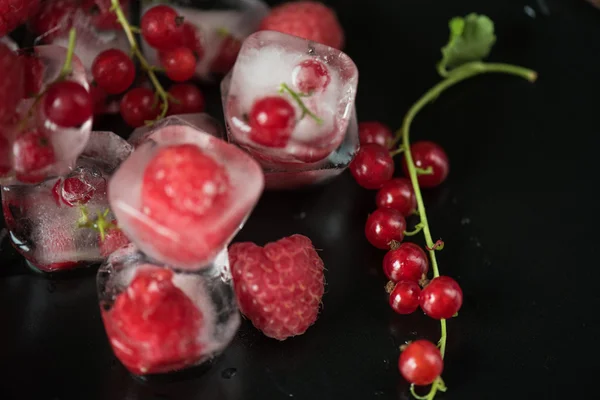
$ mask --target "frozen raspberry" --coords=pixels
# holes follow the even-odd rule
[[[55,162],[55,156],[53,147],[50,141],[47,137],[37,130],[31,130],[18,136],[13,146],[14,166],[19,180],[26,183],[36,183],[40,182],[46,177],[38,172],[51,165]]]
[[[201,359],[204,347],[198,340],[203,326],[203,315],[189,297],[173,283],[173,271],[150,265],[142,265],[126,290],[118,296],[111,310],[102,312],[107,334],[116,356],[132,373],[140,375],[169,372],[181,369],[194,364]]]
[[[229,179],[225,168],[196,146],[189,144],[182,144],[163,148],[157,152],[144,171],[141,193],[142,210],[154,223],[179,232],[196,232],[205,218],[222,212],[226,206],[230,188]],[[204,257],[203,251],[212,251],[211,240],[220,241],[220,237],[206,237],[202,247],[198,246],[192,254],[186,249],[190,248],[189,243],[183,243],[181,248],[163,240],[155,240],[153,244],[167,257],[187,263],[191,263]],[[191,234],[189,240],[196,240]]]
[[[0,0],[0,37],[1,37],[9,33],[24,22],[37,11],[39,4],[39,0]]]
[[[241,41],[228,34],[222,39],[217,55],[212,62],[210,70],[214,73],[225,75],[231,70],[236,61],[239,52],[241,48]]]
[[[294,2],[290,2],[274,7],[269,15],[263,19],[258,30],[268,30],[277,31],[307,39],[316,42],[321,43],[334,48],[342,49],[344,42],[344,33],[340,24],[334,11],[320,2],[308,1],[298,1]]]
[[[48,42],[66,32],[70,29],[73,23],[73,17],[78,7],[76,0],[50,0],[42,3],[37,12],[29,19],[28,23],[31,30],[38,35],[44,35],[44,41]]]
[[[130,243],[129,239],[125,235],[120,229],[110,229],[106,234],[103,241],[99,235],[99,240],[100,252],[103,257],[107,257],[120,248]],[[113,224],[116,225],[116,221],[112,221]]]
[[[0,74],[2,78],[0,81],[0,124],[4,123],[14,115],[17,103],[23,98],[24,92],[24,85],[23,66],[20,57],[4,44],[0,42]],[[0,12],[0,22],[1,20],[1,10]]]
[[[267,336],[281,341],[290,337],[303,334],[317,319],[319,308],[324,291],[324,265],[308,237],[296,234],[265,245],[264,248],[250,242],[236,243],[230,246],[229,255],[235,290],[241,312],[251,320],[253,324]]]

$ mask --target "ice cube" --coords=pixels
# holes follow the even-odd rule
[[[150,131],[142,130],[135,135],[139,143],[132,154],[120,167],[109,182],[109,202],[123,231],[143,252],[153,259],[183,269],[195,270],[209,267],[213,259],[240,229],[256,203],[263,189],[264,179],[260,166],[242,150],[212,135],[212,122],[208,127],[191,125],[181,117],[171,117]]]
[[[25,66],[26,72],[25,80],[29,97],[22,100],[17,106],[17,115],[13,124],[9,127],[5,127],[6,138],[13,144],[13,172],[0,179],[0,184],[11,185],[22,183],[38,183],[49,177],[59,176],[68,172],[73,166],[78,157],[85,147],[88,140],[92,125],[91,117],[80,126],[75,128],[68,128],[60,127],[50,121],[44,114],[44,109],[33,95],[43,93],[50,84],[55,82],[59,78],[67,53],[67,49],[59,46],[49,45],[44,45],[25,50],[19,50],[21,59]],[[17,154],[30,153],[35,150],[30,147],[31,143],[25,144],[29,138],[37,138],[40,147],[44,147],[45,153],[50,152],[53,161],[40,168],[33,170],[31,165],[21,165],[17,160]],[[89,86],[86,79],[84,67],[78,57],[72,56],[72,72],[67,79],[78,83],[89,91]]]
[[[92,132],[88,144],[77,161],[75,168],[68,174],[62,177],[49,179],[37,185],[15,185],[2,187],[2,203],[5,220],[13,243],[19,252],[35,267],[43,271],[65,270],[101,261],[117,247],[127,241],[123,234],[116,230],[109,231],[103,242],[98,231],[87,228],[79,228],[78,224],[84,215],[80,206],[85,206],[86,214],[91,221],[108,210],[107,182],[114,169],[131,153],[132,148],[125,140],[110,132]],[[103,217],[109,222],[114,220],[113,213],[109,212]]]
[[[259,0],[217,0],[188,6],[190,2],[182,1],[170,5],[183,17],[185,22],[189,23],[195,28],[197,41],[202,49],[202,55],[196,66],[196,77],[212,83],[218,78],[226,74],[233,65],[237,52],[232,49],[238,49],[244,39],[249,35],[257,30],[262,20],[269,12],[269,7],[263,2]],[[157,51],[142,40],[142,48],[149,61],[154,65],[159,65]],[[150,8],[162,2],[155,1],[142,8],[142,14]]]
[[[225,247],[207,268],[199,272],[185,272],[152,262],[134,246],[130,245],[114,253],[98,271],[97,282],[101,313],[109,341],[117,357],[133,374],[140,375],[168,373],[198,365],[219,354],[232,340],[240,324],[240,317],[238,312],[229,270],[227,251]]]
[[[245,40],[233,70],[221,82],[221,91],[227,129],[228,140],[244,148],[259,161],[265,170],[265,174],[276,173],[278,177],[287,171],[294,172],[303,171],[296,181],[292,176],[281,185],[290,187],[297,186],[305,182],[313,182],[336,175],[348,165],[358,148],[358,132],[356,124],[355,98],[358,80],[358,71],[352,60],[345,54],[335,49],[300,38],[273,31],[261,31],[251,35]],[[251,126],[250,117],[254,104],[267,97],[283,99],[294,109],[295,118],[290,132],[282,135],[277,143],[266,142],[261,138],[263,130],[256,126]],[[267,188],[277,186],[277,180],[267,176]],[[316,170],[327,170],[323,173],[310,172]]]

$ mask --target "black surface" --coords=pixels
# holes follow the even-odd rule
[[[496,23],[498,41],[491,58],[535,68],[541,76],[535,86],[513,77],[491,76],[476,78],[444,94],[415,120],[412,137],[433,139],[444,146],[451,160],[451,175],[442,188],[427,192],[426,200],[434,236],[443,238],[447,247],[439,254],[441,270],[461,282],[466,300],[458,318],[450,320],[446,368],[443,375],[450,390],[438,399],[562,399],[596,395],[600,334],[597,200],[595,196],[600,125],[598,121],[600,12],[583,1],[544,1],[550,13],[545,16],[537,1],[481,0],[442,1],[422,0],[351,2],[333,0],[347,33],[347,51],[361,69],[358,102],[359,120],[379,119],[397,128],[409,105],[438,80],[434,67],[447,36],[447,19],[473,11],[488,14]],[[408,399],[407,387],[397,371],[398,345],[415,337],[438,338],[438,323],[418,313],[407,317],[396,316],[387,304],[381,267],[383,252],[372,248],[362,235],[366,214],[374,209],[374,193],[361,190],[346,173],[324,188],[298,193],[266,193],[238,239],[263,243],[294,233],[307,234],[321,250],[329,281],[319,322],[303,336],[281,343],[265,338],[245,322],[234,342],[207,372],[195,371],[176,382],[146,383],[134,380],[111,354],[97,306],[93,271],[73,278],[49,278],[29,272],[4,240],[0,257],[0,399],[230,399]],[[219,116],[218,91],[209,89],[210,110]],[[538,15],[533,19],[523,11],[528,4]]]

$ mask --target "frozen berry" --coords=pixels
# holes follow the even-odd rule
[[[260,25],[259,30],[269,30],[276,31],[296,36],[327,45],[334,48],[341,49],[344,43],[344,33],[335,13],[333,10],[322,3],[314,1],[295,1],[281,4],[272,8],[271,13],[264,18]]]
[[[268,96],[258,99],[252,106],[249,116],[249,124],[251,128],[250,139],[259,144],[270,147],[285,147],[288,142],[294,128],[295,122],[295,109],[287,100],[279,96]]]
[[[150,46],[159,50],[166,50],[177,47],[181,44],[183,35],[183,17],[179,16],[174,9],[166,5],[158,5],[151,8],[142,15],[140,23],[141,33],[143,37]]]
[[[135,128],[144,125],[146,121],[153,121],[160,113],[159,107],[156,103],[153,91],[147,88],[140,87],[129,90],[123,97],[120,104],[120,114],[128,125]]]
[[[378,144],[384,147],[389,149],[393,143],[394,137],[393,133],[389,127],[379,122],[375,121],[368,121],[359,123],[359,141],[361,145],[372,143]]]
[[[380,249],[389,249],[391,241],[402,241],[406,227],[406,223],[404,217],[398,211],[391,209],[378,209],[369,215],[365,227],[365,235],[369,242],[374,246]]]
[[[118,94],[123,92],[129,88],[135,79],[135,67],[130,57],[125,53],[118,49],[109,49],[100,53],[95,59],[92,65],[91,70],[95,83],[108,94]]]
[[[76,82],[70,81],[61,81],[51,85],[44,96],[44,111],[46,116],[54,123],[62,127],[75,127],[79,126],[92,117],[93,111],[93,101],[89,92],[83,86]]]
[[[27,21],[27,19],[34,15],[38,9],[40,4],[40,0],[0,0],[0,37],[5,36],[20,25]]]
[[[404,378],[410,383],[423,386],[432,384],[441,374],[443,370],[443,360],[439,349],[432,343],[426,340],[418,340],[408,344],[399,357],[399,369]]]
[[[376,195],[376,204],[378,208],[392,208],[398,211],[407,217],[413,213],[417,207],[416,197],[410,180],[405,178],[396,178],[386,181]]]
[[[447,156],[443,149],[438,145],[429,141],[420,141],[414,143],[410,146],[412,158],[416,167],[425,170],[431,169],[430,173],[418,174],[418,181],[421,187],[428,188],[432,188],[437,186],[444,182],[448,175],[449,171],[449,161]],[[405,157],[403,160],[403,172],[408,176],[408,170]]]
[[[169,372],[185,368],[199,361],[205,348],[200,339],[201,333],[205,323],[202,313],[190,298],[173,283],[174,273],[167,269],[149,265],[142,265],[125,291],[118,295],[111,310],[102,312],[108,337],[117,358],[133,373],[139,375]]]
[[[231,35],[226,34],[221,41],[217,55],[213,60],[210,68],[211,72],[222,75],[227,74],[231,70],[235,63],[239,52],[241,48],[241,41]]]
[[[384,272],[389,279],[395,282],[402,280],[407,280],[415,282],[419,282],[427,273],[429,268],[429,264],[427,256],[423,250],[416,244],[407,242],[401,244],[398,248],[390,250],[384,257],[383,262],[383,268]]]
[[[419,298],[421,291],[420,285],[413,281],[398,281],[390,294],[389,301],[390,305],[395,312],[399,314],[412,314],[419,306]]]
[[[174,49],[159,52],[159,58],[162,66],[164,67],[165,73],[170,79],[176,82],[183,82],[188,80],[193,77],[196,67],[196,57],[191,49],[184,47],[179,47]]]
[[[24,88],[25,80],[24,71],[26,67],[22,61],[22,59],[7,46],[0,42],[0,73],[3,79],[0,79],[0,123],[2,128],[6,128],[4,123],[14,115],[18,103],[24,96]],[[1,15],[0,17],[0,31],[1,29]]]
[[[37,130],[32,130],[20,134],[15,141],[13,146],[14,164],[18,179],[26,183],[36,183],[40,182],[45,178],[44,174],[40,174],[40,171],[56,162],[53,146],[47,137]]]
[[[367,144],[361,146],[355,157],[349,166],[350,171],[359,185],[367,189],[380,189],[384,183],[388,181],[392,178],[394,171],[394,164],[389,152],[385,147],[375,144]]]
[[[169,88],[168,93],[177,101],[170,100],[168,114],[171,115],[183,114],[200,113],[204,111],[205,107],[205,101],[202,92],[195,85],[183,83],[184,84],[174,84]]]
[[[249,242],[235,243],[229,247],[229,256],[235,290],[241,312],[260,330],[267,336],[279,340],[284,340],[290,337],[303,334],[316,320],[324,291],[324,265],[309,238],[296,234],[261,247]]]
[[[292,79],[294,84],[301,93],[310,93],[324,90],[329,84],[331,79],[327,67],[321,62],[313,59],[309,59],[302,62],[293,69],[292,74]]]
[[[130,242],[126,235],[119,229],[110,229],[105,235],[104,240],[102,240],[101,236],[98,237],[99,243],[100,252],[103,257],[107,257],[120,248],[130,243]],[[116,225],[116,221],[112,221],[112,224]]]
[[[452,278],[445,276],[440,276],[435,278],[423,289],[420,301],[421,309],[430,317],[436,319],[447,319],[451,318],[458,312],[462,305],[463,299],[463,293],[458,283]]]

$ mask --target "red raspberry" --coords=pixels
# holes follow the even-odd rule
[[[204,324],[202,314],[189,297],[172,282],[174,273],[170,270],[150,265],[142,265],[126,290],[118,296],[111,310],[102,312],[105,327],[116,356],[131,372],[138,375],[160,373],[181,369],[194,364],[201,359],[204,347],[198,340]]]
[[[294,2],[290,2],[274,7],[269,15],[263,19],[258,30],[273,30],[307,39],[316,42],[321,43],[334,48],[342,49],[344,42],[344,33],[335,13],[332,9],[319,2],[309,1],[298,1]]]
[[[229,255],[235,290],[241,312],[251,320],[253,324],[267,336],[279,340],[284,340],[290,337],[303,334],[317,319],[319,308],[324,291],[324,264],[312,244],[310,238],[296,234],[264,246],[264,248],[250,242],[236,243],[230,246]]]
[[[1,37],[9,33],[24,22],[37,11],[39,4],[39,0],[0,0],[0,37]]]
[[[221,42],[217,56],[213,59],[210,70],[214,73],[224,75],[228,73],[231,70],[235,63],[239,52],[241,48],[241,41],[230,35],[226,35]]]
[[[110,229],[105,235],[104,239],[103,241],[99,235],[99,242],[100,252],[103,257],[107,257],[120,248],[130,243],[129,239],[125,235],[120,229]],[[116,225],[116,220],[111,222]]]
[[[10,119],[15,113],[17,103],[24,97],[24,85],[23,66],[20,57],[3,43],[0,43],[0,73],[3,77],[0,80],[0,123],[3,123]]]
[[[66,32],[70,29],[73,23],[73,17],[77,9],[77,4],[75,0],[54,0],[43,2],[36,14],[31,17],[28,23],[31,30],[38,35],[44,35],[44,40],[48,42]]]

